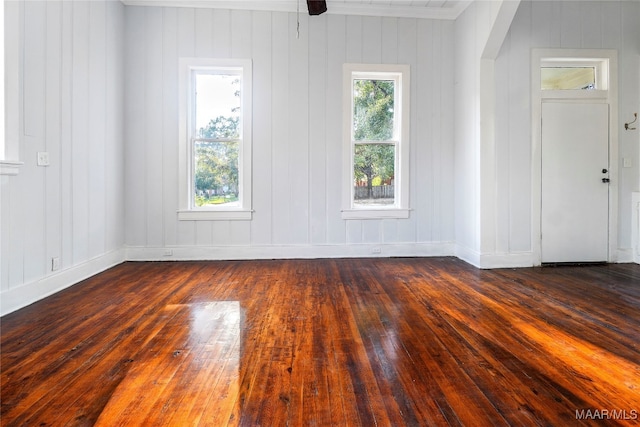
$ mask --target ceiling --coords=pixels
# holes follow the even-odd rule
[[[473,0],[327,0],[328,13],[333,14],[371,16],[401,17],[435,19],[442,19],[455,20]],[[188,7],[275,11],[295,12],[299,9],[306,12],[306,0],[121,0],[125,5]]]

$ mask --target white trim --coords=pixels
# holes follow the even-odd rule
[[[634,261],[633,254],[633,250],[630,248],[626,249],[620,248],[617,250],[617,254],[616,263],[634,263],[632,262],[640,263],[640,262],[636,261]]]
[[[177,261],[200,260],[244,260],[267,259],[312,259],[335,258],[400,257],[417,257],[454,256],[454,242],[430,242],[428,243],[402,243],[388,244],[380,243],[336,245],[306,245],[224,246],[191,246],[187,247],[179,246],[157,247],[126,247],[126,260],[131,261]]]
[[[181,210],[177,212],[178,216],[178,220],[197,220],[195,221],[204,220],[252,220],[252,210],[215,210],[217,211],[209,210]]]
[[[124,249],[119,249],[107,253],[79,264],[43,277],[15,288],[9,289],[1,293],[0,308],[0,316],[3,316],[47,297],[69,287],[125,261],[124,253]]]
[[[4,1],[2,5],[2,56],[3,62],[1,74],[2,94],[2,110],[1,115],[2,127],[1,131],[3,140],[0,144],[0,175],[17,175],[22,164],[20,160],[20,151],[23,123],[23,74],[22,70],[24,50],[24,2],[10,2]]]
[[[6,156],[5,145],[5,89],[5,35],[4,20],[5,22],[4,13],[5,3],[3,0],[0,4],[0,100],[3,100],[0,103],[0,161],[4,160]],[[3,169],[0,169],[1,174]]]
[[[534,265],[541,265],[541,113],[541,106],[543,99],[552,99],[558,102],[570,101],[577,102],[606,102],[609,106],[609,171],[611,179],[609,190],[609,229],[608,262],[618,262],[618,183],[619,179],[618,166],[618,71],[617,49],[533,49],[531,57],[531,105],[532,109],[531,132],[532,137],[531,150],[531,171],[532,175],[531,206],[531,236],[533,260]],[[602,70],[605,74],[601,75],[608,80],[602,85],[608,90],[550,91],[544,91],[540,89],[540,65],[547,59],[577,63],[584,61],[608,63],[608,70]],[[603,97],[603,92],[607,92],[607,96]]]
[[[342,219],[387,219],[391,218],[404,219],[409,218],[410,209],[396,209],[398,208],[385,209],[379,208],[381,209],[348,209],[342,210]]]
[[[25,163],[16,161],[11,161],[3,160],[5,161],[0,161],[0,175],[11,175],[13,176],[18,175],[20,167]]]
[[[179,201],[178,220],[252,220],[252,63],[251,59],[184,58],[179,58],[179,146],[178,164],[179,184]],[[239,183],[240,195],[240,207],[235,208],[219,207],[192,209],[192,173],[191,144],[189,138],[189,131],[193,118],[191,114],[192,92],[192,81],[191,74],[193,70],[207,69],[211,68],[241,70],[242,76],[242,141],[240,145]]]
[[[533,256],[532,252],[522,252],[518,253],[498,253],[481,255],[480,260],[479,268],[484,269],[507,268],[513,268],[530,267],[534,266]]]
[[[342,219],[408,218],[409,204],[409,174],[410,126],[410,65],[402,64],[376,64],[344,63],[343,68],[343,138]],[[387,208],[376,206],[369,208],[353,206],[354,181],[353,176],[353,147],[352,124],[353,102],[353,82],[355,78],[387,79],[394,80],[399,90],[395,90],[395,104],[400,106],[395,118],[393,139],[395,140],[396,154],[394,205]],[[357,141],[363,144],[367,141]]]
[[[403,6],[394,4],[388,5],[365,3],[358,3],[348,4],[338,0],[327,0],[327,13],[332,14],[365,16],[432,19],[456,20],[473,1],[467,0],[455,2],[454,6],[444,7]],[[297,0],[171,0],[121,0],[124,5],[131,6],[184,7],[191,8],[205,8],[247,10],[282,12],[297,12]]]
[[[534,256],[532,252],[497,253],[489,253],[483,254],[465,246],[460,245],[456,245],[455,250],[455,256],[464,261],[478,268],[483,269],[507,268],[534,267]]]

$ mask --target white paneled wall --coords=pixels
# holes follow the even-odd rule
[[[481,54],[500,2],[473,2],[455,22],[418,19],[300,14],[300,38],[296,37],[298,14],[285,12],[124,6],[118,1],[20,1],[5,2],[5,42],[12,62],[7,64],[7,132],[19,140],[21,167],[17,176],[0,176],[0,313],[8,313],[125,259],[165,259],[366,256],[379,246],[382,256],[456,254],[481,266],[484,255],[496,255],[494,264],[526,265],[531,248],[531,141],[530,48],[616,48],[619,53],[619,119],[628,121],[640,106],[640,2],[625,1],[522,1],[496,62],[495,159],[482,164],[480,99],[483,89],[480,78]],[[178,221],[178,59],[186,56],[253,59],[253,207],[253,221]],[[411,64],[410,219],[341,220],[342,164],[342,67],[345,62]],[[619,253],[631,253],[631,195],[640,185],[640,150],[638,132],[619,131]],[[496,186],[482,195],[481,170],[487,164],[495,165]],[[483,231],[483,206],[495,209],[495,226]],[[37,167],[36,153],[49,152],[50,166]],[[52,272],[51,259],[60,259],[60,269]],[[495,254],[481,253],[487,240]],[[622,167],[622,157],[631,159],[632,167]]]
[[[640,2],[583,1],[579,2],[533,1],[521,3],[496,63],[497,98],[496,123],[496,134],[498,189],[497,249],[503,252],[530,251],[531,243],[531,101],[529,80],[532,48],[601,48],[618,50],[619,113],[621,121],[627,121],[640,107]],[[631,261],[631,196],[633,191],[637,191],[640,180],[638,133],[625,131],[620,122],[619,135],[619,158],[610,160],[618,163],[619,177],[611,177],[618,180],[619,200],[618,236],[620,257],[627,261]],[[622,157],[633,159],[632,167],[622,168]]]
[[[300,13],[300,38],[296,37],[297,14],[293,13],[156,7],[127,7],[126,59],[128,71],[125,83],[126,187],[126,238],[129,258],[162,258],[166,248],[171,248],[176,258],[363,255],[371,253],[367,245],[382,245],[382,256],[398,252],[407,255],[425,253],[425,245],[439,253],[450,253],[453,236],[453,23],[445,21],[329,15],[310,17]],[[254,219],[250,221],[177,221],[178,58],[182,56],[252,58],[254,86],[253,114],[254,188]],[[412,74],[411,109],[411,215],[409,220],[341,220],[341,176],[342,63],[410,63]]]
[[[2,206],[0,284],[3,314],[72,284],[85,277],[122,260],[122,246],[124,242],[124,182],[123,139],[124,7],[120,2],[106,1],[7,1],[5,17],[5,41],[17,45],[20,56],[17,73],[7,77],[7,85],[18,88],[19,96],[6,108],[21,112],[16,132],[20,147],[20,161],[24,162],[17,176],[2,176],[0,198]],[[38,152],[48,152],[51,165],[38,167],[36,161]],[[60,268],[52,272],[52,258],[59,258]]]

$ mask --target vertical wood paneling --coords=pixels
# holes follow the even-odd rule
[[[454,183],[455,179],[454,170],[454,130],[457,122],[454,118],[454,72],[454,40],[452,36],[454,23],[448,21],[441,23],[442,30],[440,42],[441,46],[441,57],[440,84],[441,95],[439,109],[441,115],[440,126],[441,141],[440,139],[441,156],[438,160],[442,168],[439,189],[442,203],[439,213],[441,224],[440,230],[441,234],[440,240],[445,242],[454,241],[455,235],[454,229],[455,225],[454,214]]]
[[[453,25],[444,28],[440,22],[408,19],[329,15],[318,17],[300,16],[300,38],[296,38],[297,14],[232,10],[208,10],[177,8],[175,30],[164,24],[163,34],[146,41],[149,51],[137,45],[128,49],[146,55],[147,61],[156,56],[157,40],[177,35],[177,51],[162,49],[162,67],[143,65],[147,75],[144,95],[149,98],[149,78],[162,78],[162,105],[170,104],[176,87],[170,74],[171,62],[183,56],[201,56],[251,58],[254,66],[253,133],[253,168],[254,214],[253,221],[176,221],[174,214],[164,220],[164,245],[310,245],[409,242],[420,242],[453,237],[452,129],[453,55],[443,52],[453,46]],[[342,66],[345,62],[388,63],[406,63],[412,65],[411,142],[411,218],[407,220],[341,220],[341,197],[344,183],[341,175],[342,153]],[[162,180],[163,211],[167,214],[177,209],[175,184]],[[151,245],[158,228],[145,223],[146,237],[128,233],[129,244],[136,246]],[[168,108],[164,107],[163,132],[165,156],[173,150],[169,136],[178,124],[168,119]],[[143,26],[148,34],[149,17],[128,7],[129,26]],[[131,126],[127,131],[127,140],[140,146],[137,136],[145,138],[156,127],[146,122],[144,132]],[[135,173],[144,188],[151,189],[149,160],[145,160],[147,174]],[[161,160],[163,175],[175,173],[176,166]],[[131,76],[128,83],[132,88],[144,83]],[[142,201],[147,211],[153,207],[149,197]],[[447,220],[450,224],[447,233],[439,230]],[[151,154],[147,146],[136,155]],[[449,172],[449,179],[441,179],[438,174]],[[136,37],[136,31],[130,28],[128,37]],[[449,88],[440,88],[442,81],[448,82]]]
[[[72,109],[73,75],[73,12],[74,2],[62,2],[62,32],[61,37],[62,41],[61,50],[62,63],[61,70],[61,100],[60,104],[61,116],[61,134],[60,163],[61,175],[60,179],[61,193],[61,230],[62,234],[61,251],[61,268],[67,268],[73,265],[73,198],[72,185],[73,181],[72,168],[72,131],[73,115]]]
[[[542,46],[549,46],[551,42],[551,22],[549,19],[550,13],[551,15],[552,2],[544,1],[540,1],[538,2],[532,2],[531,7],[531,36],[537,40],[539,40]]]
[[[382,18],[376,17],[362,17],[362,54],[363,62],[375,64],[381,63],[382,57]]]
[[[216,58],[229,58],[231,55],[231,46],[230,42],[231,38],[231,12],[228,10],[219,10],[215,9],[212,23],[213,33],[213,53]]]
[[[195,57],[194,44],[195,36],[194,31],[195,13],[194,9],[178,8],[178,57]],[[196,241],[196,225],[195,221],[179,221],[174,217],[177,222],[177,236],[176,241],[178,245],[194,245]],[[178,128],[178,123],[174,121],[174,126]],[[172,207],[177,210],[178,206],[177,204]],[[176,85],[175,89],[177,92],[178,88]],[[177,57],[173,60],[177,62]],[[174,144],[178,145],[175,140]]]
[[[62,220],[61,189],[61,162],[62,158],[61,141],[61,102],[62,36],[62,3],[56,2],[47,2],[46,7],[46,68],[47,72],[45,85],[46,89],[45,100],[46,121],[45,126],[46,148],[49,153],[51,165],[46,169],[45,194],[45,231],[46,251],[44,263],[49,270],[48,259],[61,256]]]
[[[293,237],[289,226],[291,219],[290,201],[289,197],[291,180],[296,178],[291,176],[289,172],[290,158],[288,143],[288,118],[289,114],[288,93],[289,63],[289,36],[296,37],[289,28],[289,18],[287,14],[272,14],[272,31],[271,35],[273,52],[271,73],[272,79],[271,86],[273,94],[271,108],[272,124],[271,128],[272,134],[272,187],[273,191],[271,195],[273,208],[272,213],[273,244],[287,244],[293,242]]]
[[[4,176],[0,178],[0,235],[3,237],[0,240],[0,293],[9,290],[9,273],[10,265],[9,260],[10,248],[9,241],[11,237],[11,233],[8,220],[11,214],[10,206],[12,206],[10,196],[9,178]],[[14,248],[11,248],[11,252],[13,252]]]
[[[582,47],[597,48],[602,48],[602,28],[601,24],[602,10],[602,3],[600,2],[588,1],[590,2],[581,2],[581,8],[582,32],[581,37],[582,43]]]
[[[382,17],[380,44],[381,42],[381,63],[388,63],[392,64],[397,62],[397,46],[398,24],[398,18]]]
[[[496,167],[496,224],[496,253],[508,253],[510,244],[510,227],[500,224],[509,224],[510,218],[509,177],[510,167]],[[496,165],[508,165],[510,153],[510,125],[509,93],[505,91],[499,91],[496,95],[496,104],[495,108],[496,116],[504,118],[504,120],[496,121],[495,128],[495,141]],[[507,37],[503,45],[503,53],[496,58],[495,67],[495,83],[497,87],[503,82],[510,82],[511,76],[510,69],[511,57],[509,49],[512,38]]]
[[[125,133],[128,143],[125,144],[126,169],[125,176],[126,187],[125,210],[126,214],[125,219],[127,243],[131,245],[146,245],[146,236],[147,226],[145,220],[147,207],[147,164],[145,160],[145,123],[140,119],[146,117],[145,110],[145,68],[146,12],[144,8],[136,7],[128,7],[126,15],[127,24],[126,55],[125,61],[129,70],[138,70],[138,72],[127,73],[125,89]]]
[[[411,68],[412,81],[419,80],[416,71],[417,58],[418,54],[417,49],[417,20],[413,19],[398,19],[398,62],[402,64],[409,64]],[[410,183],[415,183],[410,188],[410,202],[417,200],[418,194],[420,190],[416,184],[419,170],[422,166],[418,164],[417,158],[414,154],[417,149],[417,125],[423,117],[418,111],[418,97],[414,89],[412,90],[410,102],[410,120],[412,124],[410,134],[410,155],[410,168],[409,175]],[[412,212],[408,220],[398,220],[398,241],[403,242],[412,242],[416,241],[417,222],[416,213]]]
[[[163,17],[162,73],[163,77],[162,88],[163,92],[162,101],[163,114],[162,127],[163,163],[162,196],[163,200],[164,238],[163,245],[172,246],[177,245],[177,233],[176,208],[179,204],[178,197],[178,144],[175,142],[179,140],[178,129],[175,119],[179,116],[178,97],[178,68],[177,64],[178,50],[178,10],[174,8],[165,8]]]
[[[341,218],[343,182],[342,172],[342,108],[337,108],[342,103],[342,65],[346,60],[346,16],[331,15],[327,17],[327,80],[326,103],[326,161],[327,169],[326,192],[327,205],[326,209],[327,223],[327,244],[344,244],[346,240],[346,224]]]
[[[253,54],[252,47],[252,11],[231,11],[231,54],[233,58],[246,59],[251,59]],[[250,245],[251,236],[251,223],[248,221],[239,221],[231,222],[226,226],[232,230],[232,244],[237,245]],[[219,223],[224,225],[224,222]]]
[[[619,95],[620,116],[626,117],[625,121],[632,120],[633,113],[638,111],[640,104],[640,45],[640,3],[636,2],[622,2],[620,6],[620,26],[624,29],[619,50],[620,59],[619,66]],[[632,162],[632,168],[620,168],[619,207],[618,234],[620,248],[632,248],[632,212],[629,208],[632,204],[632,193],[640,187],[640,136],[638,131],[621,131],[619,137],[619,152],[622,157],[630,158]],[[617,159],[620,165],[622,159]]]
[[[309,125],[308,129],[309,151],[309,192],[310,244],[324,244],[327,240],[327,186],[326,186],[328,171],[326,159],[326,130],[328,126],[326,115],[327,67],[327,19],[325,15],[318,19],[312,19],[308,20],[309,30],[309,37],[308,41],[309,57],[308,65],[309,69]],[[331,193],[339,193],[339,188],[335,188]]]
[[[46,1],[25,1],[24,6],[24,14],[30,18],[25,20],[24,45],[24,54],[23,65],[24,69],[23,80],[24,99],[23,103],[24,135],[42,138],[44,137],[45,105],[39,101],[43,99],[45,88],[45,70],[42,66],[45,55],[46,20]]]
[[[561,41],[561,48],[578,48],[582,47],[581,33],[581,2],[576,2],[566,1],[561,3],[561,23],[560,27]]]
[[[88,125],[89,117],[89,62],[90,48],[89,3],[74,3],[73,14],[73,45],[72,76],[73,80],[72,99],[72,144],[71,149],[72,165],[73,221],[73,263],[76,264],[88,259],[89,245],[88,239],[89,231],[89,146],[90,129]]]
[[[12,121],[6,130],[15,132],[20,142],[20,159],[24,164],[18,176],[2,179],[2,268],[0,290],[5,291],[26,285],[31,285],[51,274],[51,259],[59,256],[62,270],[77,266],[112,249],[120,249],[124,243],[123,216],[122,210],[124,193],[123,183],[123,101],[121,97],[109,97],[111,87],[117,93],[123,90],[122,68],[107,68],[112,62],[122,64],[124,44],[110,45],[107,40],[124,39],[124,5],[115,2],[97,1],[88,2],[27,1],[7,3],[11,21],[19,24],[6,26],[7,39],[12,41],[21,58],[10,71],[17,90],[8,92],[11,111],[19,112],[16,129]],[[40,151],[48,151],[50,166],[37,166],[35,154]],[[116,217],[108,226],[109,208],[113,204],[117,210]],[[118,174],[114,184],[107,179],[108,170]],[[107,248],[107,236],[112,236],[111,247]],[[27,293],[39,292],[37,287],[32,287]],[[118,88],[108,84],[112,78]],[[114,156],[111,147],[120,154]]]
[[[273,94],[271,89],[272,73],[272,42],[271,37],[265,37],[265,34],[271,34],[272,29],[271,14],[267,12],[253,12],[253,36],[252,40],[253,52],[253,112],[253,124],[254,128],[253,137],[253,207],[255,211],[251,226],[251,243],[255,245],[268,245],[272,243],[272,222],[273,208],[271,195],[273,191],[272,184],[272,134],[272,112],[271,108]]]
[[[296,28],[296,24],[299,19],[301,29],[299,38],[295,37],[289,37],[288,102],[289,106],[288,129],[288,149],[290,154],[289,173],[291,177],[289,195],[291,213],[289,227],[293,237],[292,244],[309,244],[309,136],[308,132],[309,122],[309,85],[308,42],[309,28],[308,23],[309,17],[305,14],[289,14],[289,29]]]
[[[35,165],[38,151],[44,151],[46,147],[45,138],[45,110],[44,101],[46,93],[45,84],[45,76],[43,64],[46,59],[46,4],[42,2],[26,2],[24,6],[25,16],[31,16],[33,20],[26,20],[24,25],[23,82],[24,99],[23,106],[23,137],[21,141],[21,156],[27,164]],[[23,262],[23,280],[30,281],[44,274],[45,270],[46,243],[45,238],[45,205],[37,202],[45,200],[45,167],[33,167],[25,170],[21,175],[22,191],[17,194],[18,198],[13,199],[13,203],[22,205],[23,212],[24,230],[23,238],[25,248],[32,248],[30,256],[25,256]]]
[[[105,228],[106,238],[106,251],[119,250],[124,241],[124,163],[123,125],[124,117],[123,113],[124,99],[124,60],[123,53],[125,48],[124,5],[118,2],[107,2],[107,29],[106,44],[107,68],[106,77],[106,151],[105,156],[107,189],[105,198],[106,202],[106,224]]]
[[[359,16],[346,16],[346,49],[345,51],[347,63],[360,63],[364,62],[362,48],[362,22],[363,18]],[[346,231],[346,242],[349,244],[355,244],[362,243],[362,220],[350,220],[345,223]],[[343,124],[339,121],[340,126]],[[340,85],[342,86],[342,81]]]
[[[163,206],[164,192],[161,184],[163,180],[163,154],[162,135],[163,113],[163,63],[162,59],[163,35],[163,10],[159,8],[147,8],[146,13],[146,26],[145,31],[146,47],[144,53],[145,66],[144,81],[144,124],[146,175],[145,179],[146,185],[145,193],[146,205],[146,245],[153,247],[164,245],[163,212]]]
[[[530,74],[530,50],[524,50],[510,51],[510,62],[512,69],[509,74],[511,89],[509,93],[509,141],[509,163],[503,166],[509,168],[509,198],[510,202],[509,217],[509,252],[522,252],[530,250],[531,199],[529,190],[531,186],[530,174],[524,174],[520,172],[529,169],[531,164],[530,149],[530,123],[531,119],[530,86],[520,83],[522,76]],[[511,45],[520,45],[528,40],[530,32],[531,14],[531,2],[523,4],[514,20],[513,30],[511,34]]]
[[[499,177],[499,184],[497,233],[500,241],[508,234],[508,247],[500,246],[507,251],[514,252],[528,251],[531,247],[530,223],[531,219],[530,114],[530,100],[528,76],[530,72],[530,48],[614,48],[619,50],[619,85],[621,112],[626,98],[637,101],[638,71],[637,63],[621,64],[636,55],[624,51],[624,41],[626,36],[637,45],[637,12],[640,7],[634,2],[538,2],[534,1],[521,4],[511,26],[506,42],[496,63],[497,83],[507,80],[507,84],[497,84],[497,145],[499,149],[496,166]],[[623,169],[619,197],[619,246],[623,248],[630,246],[629,238],[628,203],[633,186],[624,188],[625,178]],[[622,133],[619,145],[620,152],[638,142],[627,143]],[[623,11],[624,6],[636,11],[636,15]],[[505,211],[508,211],[509,221],[505,223]],[[637,169],[630,171],[637,178]],[[632,37],[635,29],[636,37]]]
[[[602,48],[614,48],[621,45],[621,31],[622,27],[621,20],[621,4],[617,2],[605,2],[601,4],[602,30]]]
[[[105,159],[106,113],[106,7],[105,2],[91,2],[89,12],[89,51],[88,100],[89,132],[86,142],[88,146],[87,158],[89,167],[88,194],[88,223],[89,227],[87,260],[105,253],[106,189],[105,175],[106,171]]]
[[[436,141],[434,140],[435,132],[438,122],[434,120],[438,106],[434,101],[438,94],[437,67],[432,66],[437,60],[433,47],[433,21],[422,20],[418,22],[417,31],[416,49],[421,53],[417,58],[417,62],[411,77],[412,94],[415,94],[415,105],[418,111],[415,117],[420,118],[414,123],[416,139],[410,143],[411,157],[416,159],[414,168],[420,166],[420,170],[416,171],[414,185],[417,188],[411,201],[411,206],[416,217],[416,241],[431,241],[435,218],[433,210],[436,206],[435,191],[438,163],[434,157]]]

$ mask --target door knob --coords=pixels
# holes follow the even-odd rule
[[[602,182],[605,183],[609,183],[610,181],[610,179],[608,178],[602,178]]]
[[[602,171],[603,175],[605,173],[608,173],[608,170],[605,168],[603,168]]]

